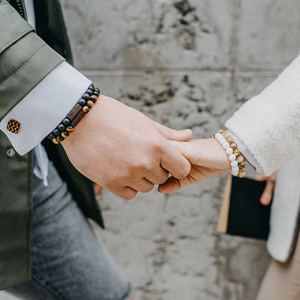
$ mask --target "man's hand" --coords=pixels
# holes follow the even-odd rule
[[[159,191],[163,193],[169,193],[177,190],[184,186],[203,180],[216,177],[231,169],[231,165],[228,156],[225,151],[219,143],[219,142],[214,139],[205,139],[203,140],[197,140],[181,143],[177,142],[173,142],[177,149],[189,160],[192,165],[191,171],[188,176],[183,179],[179,179],[171,177],[163,184],[159,186]]]
[[[111,98],[101,96],[94,108],[86,115],[71,134],[62,144],[72,164],[84,175],[104,188],[125,199],[133,199],[138,192],[148,192],[152,190],[155,184],[160,184],[166,181],[170,172],[176,179],[183,179],[189,174],[191,166],[188,160],[182,156],[170,141],[188,141],[192,134],[191,130],[175,131],[158,124],[137,111]]]

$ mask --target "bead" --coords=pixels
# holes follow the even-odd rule
[[[219,141],[222,146],[223,146],[224,143],[226,143],[226,140],[223,138]]]
[[[241,173],[246,172],[246,167],[242,168],[239,168],[239,170]]]
[[[228,133],[227,131],[223,131],[222,134],[223,136]]]
[[[237,149],[237,145],[234,143],[233,143],[230,145],[233,150],[236,150]]]
[[[242,153],[237,149],[235,151],[234,149],[234,153],[237,157],[238,156]]]
[[[55,136],[59,136],[60,135],[60,131],[57,129],[56,128],[53,132],[53,133]]]
[[[94,106],[94,102],[90,100],[86,102],[88,103],[87,104],[88,108],[92,108]]]
[[[55,144],[59,144],[60,143],[55,137],[53,140],[52,138],[52,142]]]
[[[219,130],[218,133],[222,134],[224,131],[225,130]]]
[[[90,96],[88,93],[86,93],[81,97],[85,100],[89,100]]]
[[[224,136],[224,137],[226,140],[231,137],[229,133],[226,133]]]
[[[232,148],[228,147],[230,148],[226,149],[226,153],[229,155],[233,154],[233,152]]]
[[[71,126],[70,126],[65,129],[69,132],[73,132],[74,130],[75,129]]]
[[[71,121],[67,118],[65,118],[62,123],[66,126],[69,126],[71,123]]]
[[[232,153],[229,157],[230,162],[231,161],[235,161],[236,160],[236,156],[233,154]]]
[[[94,92],[96,92],[100,94],[101,93],[99,88],[97,87],[95,87]]]
[[[62,136],[58,136],[57,139],[57,140],[61,142],[65,140],[64,139]]]
[[[95,86],[94,88],[94,84],[92,84],[89,86],[89,90],[90,89],[94,90]]]
[[[59,124],[58,127],[58,129],[62,132],[66,130],[66,128],[63,124]]]
[[[216,133],[218,134],[215,134],[215,139],[219,140],[218,141],[223,137],[220,133]]]
[[[99,94],[101,93],[95,90],[93,94],[97,96],[101,95]]]
[[[82,107],[86,105],[86,100],[81,98],[78,102]]]
[[[90,97],[90,100],[94,102],[95,104],[97,102],[98,98],[97,96],[93,95]]]
[[[243,157],[242,156],[238,156],[236,159],[238,163],[244,162],[243,161]]]
[[[91,89],[87,89],[86,93],[90,95],[90,96],[94,94],[92,93],[95,92]]]
[[[69,132],[67,131],[63,132],[62,131],[61,135],[63,138],[67,138],[69,136]]]
[[[245,162],[243,162],[239,164],[239,168],[244,168],[246,166]]]
[[[236,161],[232,161],[231,164],[232,167],[237,167],[238,166],[238,162]]]
[[[239,178],[244,178],[246,176],[246,172],[242,172],[244,173],[240,173],[238,174]]]
[[[52,133],[51,133],[48,135],[49,139],[53,140],[53,139],[57,137]]]
[[[89,111],[89,110],[88,106],[84,106],[82,109],[82,110],[84,113],[88,113]]]
[[[232,171],[238,174],[239,174],[239,168],[237,167],[232,167]]]
[[[239,175],[238,171],[231,171],[231,174],[234,176],[238,176]]]
[[[231,146],[226,142],[222,145],[225,150],[229,148]]]
[[[227,142],[230,144],[231,144],[235,141],[234,140],[232,137],[228,137],[230,138],[227,138]]]

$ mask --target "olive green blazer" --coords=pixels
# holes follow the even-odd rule
[[[34,1],[36,16],[36,33],[26,20],[26,11],[23,0],[0,0],[0,121],[15,106],[44,78],[65,59],[72,64],[72,56],[59,0],[38,0]],[[17,155],[11,155],[12,146],[4,133],[0,131],[0,265],[0,290],[29,281],[31,277],[30,242],[31,224],[33,211],[32,200],[33,156],[31,152],[23,156]],[[54,163],[60,175],[66,182],[71,193],[86,216],[94,220],[103,228],[103,223],[99,207],[94,195],[92,183],[75,169],[69,161],[62,147],[54,145],[45,140],[44,144],[49,157]]]

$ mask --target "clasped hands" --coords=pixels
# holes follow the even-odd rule
[[[65,140],[62,144],[72,164],[84,175],[96,183],[115,194],[125,199],[133,199],[138,192],[150,192],[155,185],[159,185],[159,191],[163,193],[169,193],[189,184],[202,180],[212,178],[220,175],[231,168],[227,154],[215,139],[210,139],[189,141],[192,135],[191,130],[176,131],[163,126],[153,121],[138,111],[123,104],[116,100],[102,95],[97,104],[79,124],[69,138]]]

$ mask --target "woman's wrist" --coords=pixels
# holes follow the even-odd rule
[[[237,176],[241,178],[245,177],[246,173],[245,159],[234,141],[234,139],[228,132],[220,129],[218,133],[214,135],[215,138],[220,144],[225,151],[231,163],[231,173],[233,176]]]

